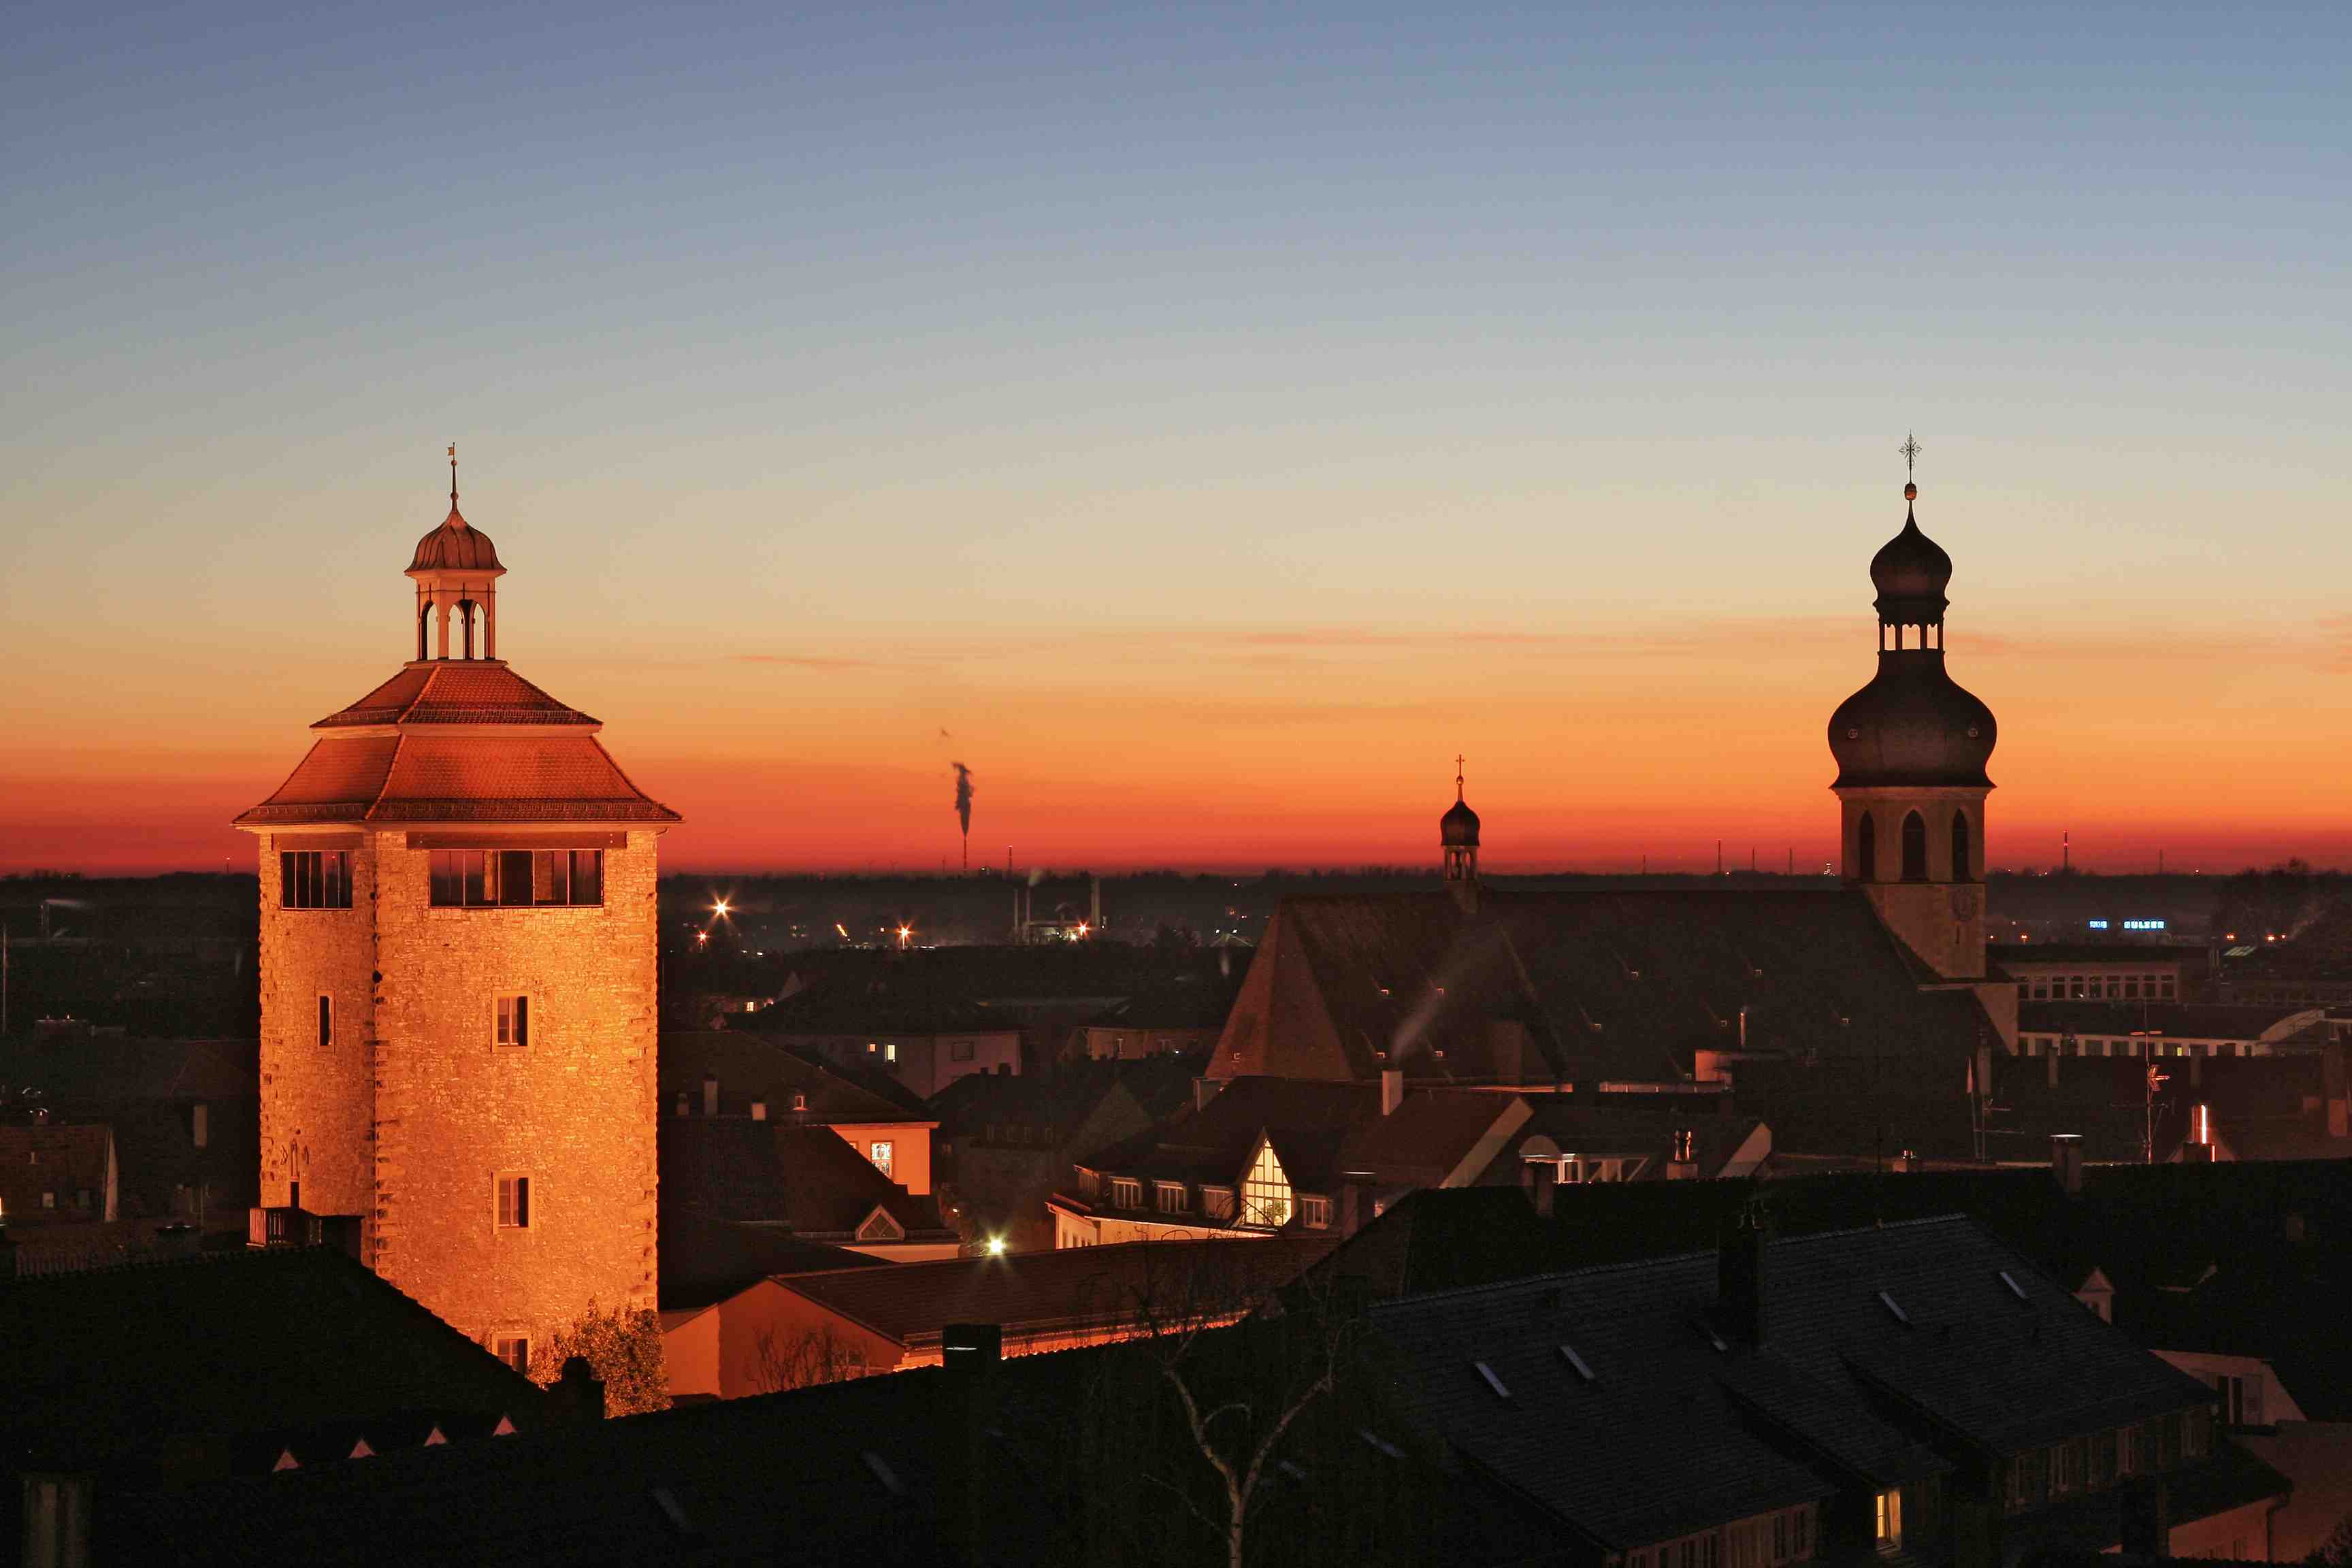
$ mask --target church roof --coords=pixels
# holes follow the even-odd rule
[[[410,664],[361,699],[313,724],[314,729],[397,724],[528,724],[594,725],[599,721],[555,699],[515,673],[502,662],[487,660],[440,660]]]
[[[1849,889],[1518,892],[1488,889],[1473,913],[1442,891],[1288,898],[1276,912],[1209,1070],[1220,1079],[1252,1074],[1362,1081],[1395,1067],[1413,1079],[1484,1081],[1512,1075],[1497,1043],[1508,1024],[1524,1026],[1528,1047],[1516,1082],[1684,1081],[1700,1048],[1837,1058],[1868,1053],[1874,1040],[1910,1058],[1937,1059],[1956,1082],[1987,1021],[1972,994],[1920,991],[1928,975],[1881,923],[1864,893]]]

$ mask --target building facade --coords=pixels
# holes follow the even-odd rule
[[[635,789],[598,742],[599,722],[538,689],[493,656],[497,551],[457,510],[454,462],[449,516],[420,541],[407,574],[416,584],[415,658],[366,697],[316,723],[313,747],[273,795],[236,820],[257,837],[260,863],[261,1204],[362,1217],[364,1260],[400,1289],[516,1363],[589,1306],[652,1307],[656,1292],[656,844],[677,815]]]

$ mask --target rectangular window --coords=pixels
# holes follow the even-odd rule
[[[526,1175],[499,1176],[497,1183],[497,1223],[499,1228],[528,1229],[531,1223],[530,1178]]]
[[[198,1102],[192,1107],[191,1128],[191,1136],[193,1146],[199,1149],[207,1148],[209,1125],[208,1104]]]
[[[1187,1210],[1186,1189],[1182,1183],[1155,1183],[1156,1205],[1160,1213],[1180,1215]]]
[[[2051,1489],[2053,1496],[2079,1490],[2083,1487],[2086,1456],[2084,1440],[2077,1438],[2057,1445],[2051,1452]]]
[[[1112,1195],[1114,1206],[1124,1208],[1138,1208],[1141,1206],[1141,1188],[1139,1180],[1131,1178],[1114,1178],[1112,1184]]]
[[[603,902],[602,850],[436,850],[430,853],[430,903],[436,907],[599,907]]]
[[[2133,1426],[2121,1428],[2117,1431],[2118,1476],[2127,1478],[2142,1474],[2146,1467],[2142,1446],[2142,1434],[2140,1426]]]
[[[973,1042],[967,1040],[958,1040],[950,1043],[950,1060],[958,1062],[971,1061],[974,1058],[974,1050]]]
[[[2206,1457],[2210,1447],[2210,1411],[2202,1407],[2185,1413],[2182,1423],[2182,1455],[2186,1459],[2200,1459]]]
[[[1882,1491],[1877,1494],[1875,1516],[1875,1541],[1881,1550],[1891,1552],[1899,1549],[1902,1538],[1902,1496],[1899,1489]]]
[[[2162,976],[2160,980],[2160,998],[2164,1000],[2172,1000],[2175,996],[2175,977],[2168,973]]]
[[[528,1375],[530,1346],[527,1336],[516,1334],[503,1334],[494,1337],[493,1352],[518,1373]]]
[[[495,998],[493,1043],[495,1047],[514,1049],[526,1048],[530,1042],[530,1016],[527,994],[500,994]]]
[[[333,1019],[332,998],[327,994],[320,994],[317,999],[317,1043],[321,1047],[331,1047],[333,1043]]]
[[[869,1143],[868,1154],[871,1162],[880,1173],[887,1176],[893,1175],[895,1144],[893,1141],[874,1141]]]
[[[281,851],[281,907],[287,909],[349,909],[351,905],[349,851]]]
[[[1233,1217],[1234,1194],[1231,1187],[1203,1186],[1202,1190],[1202,1213],[1208,1219],[1229,1220]]]
[[[1307,1196],[1302,1199],[1300,1205],[1303,1223],[1307,1228],[1319,1229],[1328,1228],[1331,1222],[1331,1202],[1328,1197]]]
[[[896,1042],[885,1042],[884,1047],[884,1058],[886,1062],[894,1063],[898,1060],[898,1047]]]

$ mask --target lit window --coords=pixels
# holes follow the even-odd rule
[[[1300,1208],[1303,1224],[1308,1228],[1321,1229],[1329,1227],[1331,1221],[1331,1201],[1328,1197],[1308,1196],[1300,1200]]]
[[[1220,1220],[1230,1220],[1234,1214],[1234,1194],[1232,1187],[1215,1186],[1202,1186],[1202,1212],[1205,1217]]]
[[[894,1141],[875,1141],[869,1143],[869,1159],[878,1171],[886,1176],[892,1175],[895,1149]]]
[[[1293,1191],[1280,1162],[1268,1141],[1262,1141],[1244,1183],[1242,1224],[1279,1229],[1289,1222],[1294,1207]]]
[[[1185,1184],[1180,1183],[1160,1182],[1155,1184],[1156,1206],[1162,1214],[1178,1215],[1184,1213],[1187,1207]]]
[[[513,1334],[504,1334],[494,1337],[493,1352],[518,1373],[528,1374],[530,1345],[527,1336]]]
[[[333,1040],[332,998],[328,994],[320,994],[317,999],[317,1043],[320,1047],[331,1047]]]
[[[529,1046],[529,1018],[528,997],[523,994],[501,994],[495,999],[493,1044],[500,1047],[520,1049]]]
[[[208,1105],[203,1102],[197,1102],[192,1107],[191,1128],[192,1145],[200,1149],[206,1147],[208,1143],[209,1121]]]
[[[281,853],[281,907],[287,909],[346,909],[351,908],[350,852],[339,851],[296,851]]]
[[[893,1042],[884,1044],[884,1058],[887,1062],[896,1063],[898,1057],[897,1043]]]
[[[529,1228],[531,1223],[530,1179],[528,1175],[499,1176],[497,1183],[497,1223],[499,1228]]]
[[[1889,1551],[1899,1549],[1902,1537],[1902,1500],[1900,1489],[1889,1489],[1877,1493],[1875,1519],[1875,1539],[1880,1549]]]
[[[1139,1178],[1114,1178],[1112,1182],[1112,1200],[1115,1206],[1122,1208],[1138,1208],[1141,1206],[1141,1185]]]
[[[603,850],[433,850],[429,868],[429,900],[436,907],[600,906],[603,902]]]

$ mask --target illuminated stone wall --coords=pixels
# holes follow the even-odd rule
[[[656,927],[655,891],[657,832],[636,830],[605,854],[602,908],[433,908],[429,855],[397,830],[368,833],[352,911],[276,911],[275,858],[265,839],[263,963],[264,1202],[286,1202],[284,1147],[298,1136],[310,1153],[301,1202],[312,1212],[365,1214],[370,1261],[378,1272],[471,1337],[526,1333],[538,1344],[590,1304],[651,1308],[656,1301]],[[301,1047],[322,983],[353,991],[348,1028],[339,992],[337,1044],[324,1059],[305,1059]],[[503,993],[530,997],[530,1043],[517,1050],[493,1044],[495,998]],[[498,1226],[497,1179],[503,1173],[530,1177],[532,1222],[523,1230]]]

